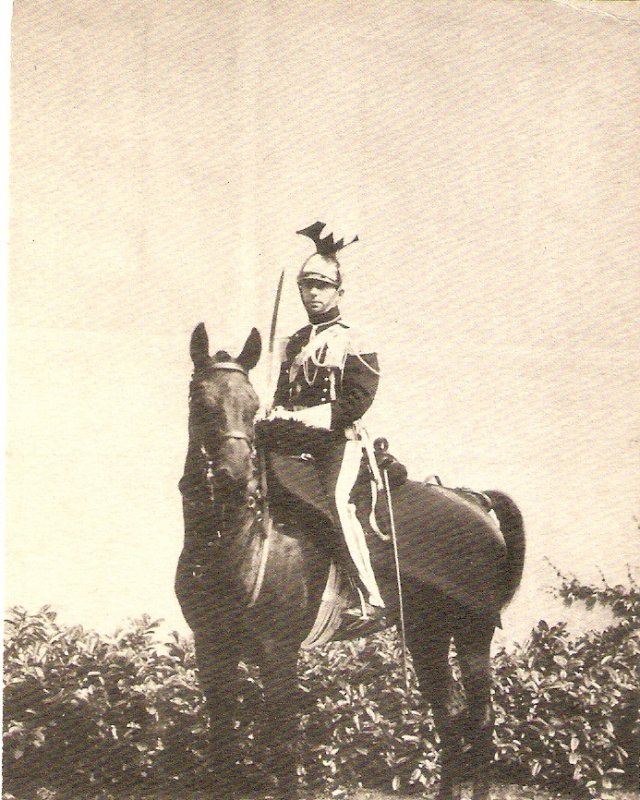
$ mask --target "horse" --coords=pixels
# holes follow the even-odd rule
[[[260,473],[254,438],[259,399],[248,378],[261,355],[261,335],[253,328],[237,358],[222,350],[210,357],[208,336],[203,322],[192,333],[190,351],[193,367],[189,398],[189,443],[181,486],[186,537],[176,573],[175,590],[184,616],[193,633],[198,674],[209,719],[209,788],[213,797],[228,800],[242,785],[233,720],[240,660],[259,665],[266,710],[263,734],[272,747],[271,767],[279,798],[298,797],[295,753],[298,687],[297,664],[299,649],[314,622],[327,577],[330,559],[317,534],[306,529],[303,515],[271,528],[267,562],[260,558],[265,539],[260,496]],[[514,501],[499,491],[487,492],[500,525],[476,503],[454,491],[409,480],[392,491],[403,599],[403,618],[407,642],[423,699],[430,704],[440,741],[440,800],[459,799],[463,780],[472,776],[475,800],[489,798],[489,771],[493,756],[490,647],[501,609],[513,598],[522,577],[525,549],[523,519]],[[374,565],[392,623],[398,621],[399,607],[394,558],[388,545],[375,554]],[[454,683],[448,656],[452,638],[457,652],[468,709],[462,714],[454,702]]]

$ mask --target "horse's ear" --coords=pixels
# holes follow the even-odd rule
[[[192,334],[190,345],[190,353],[194,366],[198,367],[203,365],[209,358],[209,343],[208,336],[206,331],[205,324],[201,322],[197,325]]]
[[[255,367],[261,355],[262,343],[259,331],[254,327],[248,337],[242,351],[236,360],[247,372]]]

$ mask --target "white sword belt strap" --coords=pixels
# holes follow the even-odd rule
[[[371,493],[371,512],[369,518],[369,523],[372,529],[382,540],[389,541],[389,536],[381,531],[376,518],[375,513],[379,493],[385,489],[384,484],[377,461],[371,438],[359,419],[353,425],[356,434],[361,444],[363,451],[366,455],[371,472],[372,477],[370,481]]]

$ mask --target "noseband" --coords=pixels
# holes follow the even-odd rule
[[[249,435],[239,431],[231,431],[224,433],[220,434],[218,438],[222,440],[232,439],[237,440],[244,440],[251,448],[253,445],[252,439]]]

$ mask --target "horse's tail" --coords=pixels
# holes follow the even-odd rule
[[[487,491],[483,493],[491,499],[494,511],[500,524],[501,531],[504,537],[507,549],[507,556],[503,574],[504,578],[502,601],[504,607],[512,600],[520,584],[523,573],[526,545],[523,517],[515,502],[507,495],[499,491]]]

